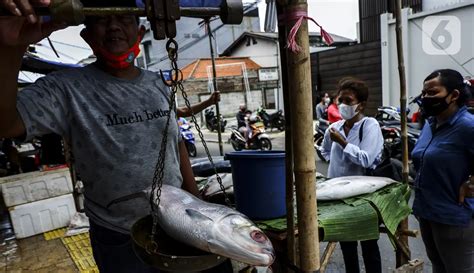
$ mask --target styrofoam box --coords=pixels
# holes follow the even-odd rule
[[[59,170],[40,172],[34,172],[17,175],[1,178],[0,182],[3,196],[6,206],[9,207],[54,197],[72,193],[73,187],[70,173],[68,168],[64,168]]]
[[[24,238],[67,226],[69,224],[70,220],[76,211],[73,195],[71,194],[61,196],[52,198],[16,206],[9,209],[11,219],[15,234],[17,239]]]

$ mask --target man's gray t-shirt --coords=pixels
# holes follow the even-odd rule
[[[85,186],[85,207],[87,215],[96,223],[110,229],[126,233],[137,219],[149,213],[149,205],[147,198],[139,198],[120,203],[107,209],[107,204],[115,199],[144,190],[151,185],[169,109],[169,92],[158,74],[148,71],[141,70],[140,76],[132,80],[126,80],[114,77],[100,70],[92,64],[83,68],[67,70],[49,74],[18,93],[17,108],[26,127],[27,138],[52,133],[60,134],[71,144],[77,170]],[[179,133],[174,112],[172,112],[169,130],[165,167],[164,183],[180,187],[182,182],[179,164],[178,137]]]
[[[318,103],[316,107],[316,111],[317,119],[320,120],[318,119],[323,119],[325,118],[325,114],[327,107],[326,105],[319,103]]]

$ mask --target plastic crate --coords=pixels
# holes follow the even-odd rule
[[[18,239],[27,237],[39,234],[67,226],[69,224],[71,217],[75,214],[76,210],[74,199],[72,194],[65,195],[35,202],[24,204],[9,208],[10,216],[15,234]]]
[[[40,172],[34,172],[17,175],[6,177],[0,179],[1,189],[6,206],[9,207],[41,200],[72,193],[73,187],[70,173],[68,168],[64,168],[59,170]]]

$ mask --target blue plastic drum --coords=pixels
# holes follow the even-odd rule
[[[264,220],[282,217],[286,215],[285,172],[285,151],[240,151],[226,154],[226,158],[230,160],[231,164],[235,198],[237,210],[248,216],[251,220]]]

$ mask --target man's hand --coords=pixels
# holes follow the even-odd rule
[[[471,176],[469,180],[463,184],[462,185],[459,192],[459,203],[462,204],[464,203],[466,197],[470,198],[474,198],[474,176]]]
[[[339,144],[340,144],[344,149],[347,144],[347,143],[345,139],[337,130],[332,127],[331,129],[330,127],[330,136],[331,140]]]
[[[0,17],[0,47],[17,48],[26,48],[27,45],[35,43],[45,38],[55,31],[66,27],[67,25],[63,23],[54,22],[49,22],[43,23],[39,17],[35,14],[33,7],[49,6],[51,0],[0,0],[0,8],[8,11],[13,15]]]
[[[215,92],[211,94],[212,95],[208,98],[208,102],[209,101],[211,105],[218,103],[220,100],[220,93],[219,91],[215,91]]]

